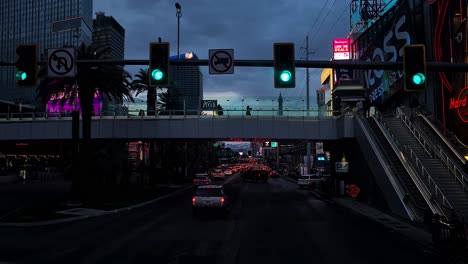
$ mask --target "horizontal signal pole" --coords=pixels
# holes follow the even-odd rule
[[[295,61],[295,68],[317,68],[352,69],[360,69],[367,70],[371,69],[378,70],[403,70],[403,62],[381,62],[359,61]],[[468,72],[468,63],[433,62],[426,62],[426,67],[427,71],[444,72]],[[77,64],[100,65],[149,65],[149,60],[78,60]],[[240,67],[273,67],[273,60],[234,60],[234,65]],[[209,60],[171,60],[169,65],[180,66],[208,66]],[[7,62],[0,62],[0,66],[15,66],[15,63]],[[38,63],[38,65],[46,65],[43,61]]]
[[[324,61],[309,60],[305,61],[295,61],[295,67],[300,68],[327,68],[350,69],[356,69],[395,70],[403,70],[403,62],[380,62],[358,61]],[[468,72],[468,63],[431,62],[426,62],[426,67],[428,71],[449,72]],[[79,60],[76,62],[84,64],[106,65],[149,65],[149,60],[129,60],[113,61],[97,60],[99,61],[91,60]],[[273,60],[234,60],[234,66],[245,67],[273,67]],[[171,60],[169,65],[180,66],[209,66],[209,60]]]

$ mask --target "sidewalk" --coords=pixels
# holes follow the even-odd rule
[[[69,192],[71,187],[71,181],[59,181],[6,184],[0,185],[0,225],[7,226],[35,226],[74,221],[86,218],[119,212],[125,210],[129,210],[153,203],[159,200],[191,188],[193,184],[160,184],[144,188],[129,188],[124,194],[121,190],[115,189],[114,192],[107,192],[112,195],[109,199],[86,204],[67,204]]]
[[[386,213],[351,198],[334,197],[317,190],[311,190],[311,193],[327,202],[339,205],[382,225],[392,230],[405,238],[415,241],[423,247],[428,248],[432,248],[432,234],[428,231],[399,219]],[[287,179],[294,182],[296,181],[289,177],[284,177]]]
[[[345,207],[357,213],[392,230],[402,236],[416,242],[425,248],[431,248],[433,244],[432,243],[432,234],[428,231],[419,227],[415,226],[367,205],[361,202],[354,200],[350,198],[343,198],[333,197],[332,200],[337,204],[343,207]]]

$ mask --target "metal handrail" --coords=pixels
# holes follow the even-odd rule
[[[241,117],[246,119],[257,118],[269,118],[320,119],[334,119],[350,115],[335,111],[312,110],[308,112],[305,110],[283,110],[280,112],[277,110],[263,110],[251,110],[251,115],[246,115],[246,110],[222,110],[224,115],[219,115],[217,110],[200,111],[198,110],[176,110],[156,111],[154,115],[147,115],[147,112],[140,114],[140,110],[131,110],[124,112],[108,112],[102,111],[97,115],[92,116],[93,119],[98,119],[111,117],[116,118],[165,118],[163,119],[172,118],[229,118],[233,117],[237,118]],[[23,112],[21,113],[11,112],[9,113],[0,113],[0,121],[13,120],[11,121],[24,120],[49,119],[60,119],[64,117],[71,117],[71,112]]]
[[[448,169],[454,176],[455,180],[459,181],[462,185],[462,190],[468,191],[468,179],[463,171],[457,167],[454,161],[444,152],[440,146],[428,143],[424,138],[423,133],[420,133],[417,129],[412,123],[403,111],[399,108],[397,108],[397,113],[399,112],[403,119],[402,119],[405,124],[410,130],[416,132],[412,135],[418,134],[417,140],[421,143],[425,149],[427,153],[427,149],[425,148],[425,144],[428,144],[431,150],[435,155],[437,157],[446,165]],[[423,138],[423,144],[418,138]],[[432,157],[434,156],[430,155],[432,159]]]
[[[436,182],[424,166],[411,147],[407,145],[403,146],[405,152],[408,153],[411,161],[414,161],[414,164],[417,169],[420,169],[420,174],[423,178],[424,179],[422,180],[427,179],[427,184],[430,189],[433,184],[433,188],[434,192],[432,193],[434,200],[438,198],[440,194],[442,201],[442,206],[447,207],[451,209],[453,209],[453,207],[448,200],[436,183]]]
[[[468,191],[468,178],[466,177],[464,172],[460,169],[458,167],[446,153],[439,147],[441,146],[434,146],[438,149],[435,152],[436,156],[438,156],[441,161],[446,165],[450,172],[454,175],[455,179],[455,180],[459,181],[462,185],[462,189],[465,191]]]
[[[405,169],[420,192],[433,213],[443,214],[443,212],[436,202],[435,206],[431,201],[432,193],[428,189],[424,183],[418,176],[417,174],[406,160],[405,156],[401,152],[398,141],[383,120],[383,116],[376,108],[376,114],[374,117],[377,124],[386,138],[389,143]]]
[[[402,203],[409,216],[411,220],[417,219],[418,214],[414,212],[413,208],[409,207],[405,201],[406,193],[408,193],[406,186],[402,184],[401,179],[390,170],[390,166],[385,165],[384,157],[386,153],[382,151],[379,151],[378,145],[370,135],[365,127],[361,118],[357,118],[356,120],[361,127],[363,132],[369,143],[371,147],[375,153],[377,158],[382,165],[382,167],[386,174],[398,197]],[[411,198],[411,204],[415,204],[417,205],[415,201]],[[376,116],[371,117],[376,121]],[[378,123],[378,121],[375,122]]]
[[[412,123],[403,111],[399,108],[396,109],[397,115],[397,117],[400,118],[407,128],[408,128],[415,138],[421,145],[431,158],[433,158],[433,154],[432,145],[427,142],[421,134]]]
[[[421,114],[416,115],[419,116],[423,118],[423,119],[432,129],[439,137],[439,138],[443,140],[446,145],[453,149],[454,148],[453,146],[440,132],[430,121],[427,117]],[[466,163],[467,162],[457,151],[453,152],[456,156],[462,163]]]

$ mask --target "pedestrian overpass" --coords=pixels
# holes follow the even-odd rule
[[[302,110],[302,115],[287,113],[283,115],[263,115],[259,114],[245,115],[171,115],[141,116],[133,115],[117,116],[93,116],[92,121],[92,139],[127,139],[131,140],[158,139],[217,139],[242,138],[246,139],[255,138],[282,139],[334,140],[354,137],[354,115],[309,115]],[[72,138],[72,117],[65,115],[38,113],[18,113],[5,116],[0,115],[0,141],[37,140],[67,140]]]

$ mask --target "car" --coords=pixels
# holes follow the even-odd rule
[[[227,169],[225,170],[224,171],[224,175],[227,176],[232,176],[233,173],[231,169]]]
[[[322,177],[318,174],[306,174],[298,177],[297,183],[299,187],[299,188],[308,187],[319,187],[322,181]]]
[[[269,176],[272,177],[279,177],[279,172],[276,170],[272,170],[269,172]]]
[[[247,171],[242,174],[242,179],[244,182],[249,181],[253,181],[257,182],[261,181],[264,182],[268,182],[268,175],[269,175],[267,171],[259,169],[252,169],[248,171]]]
[[[201,173],[200,174],[196,174],[194,179],[193,181],[195,186],[211,184],[211,180],[207,173]]]
[[[214,169],[211,175],[214,178],[224,178],[225,174],[224,176],[224,173],[222,169],[215,168],[217,169]]]
[[[200,186],[196,189],[194,194],[192,198],[192,207],[193,215],[196,216],[202,211],[205,210],[218,211],[222,213],[226,216],[228,215],[230,207],[229,199],[227,197],[224,192],[223,186],[217,185],[203,185],[205,186]]]

